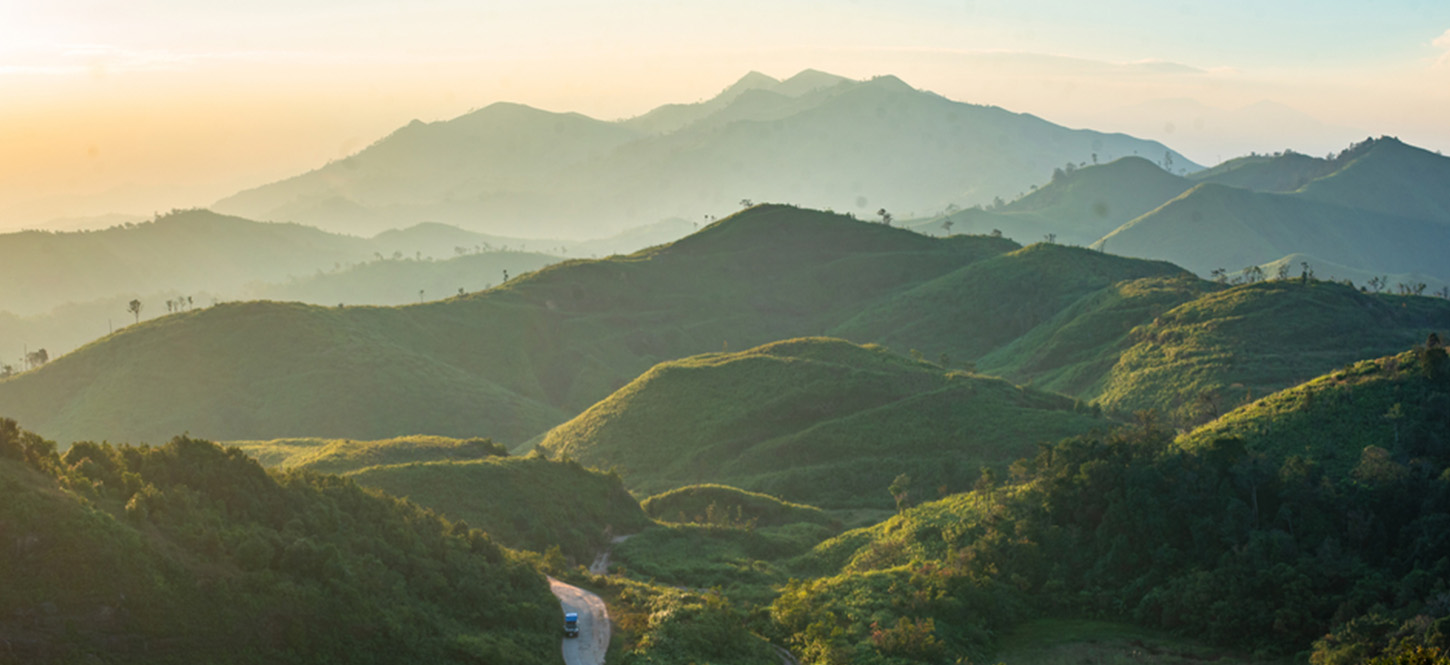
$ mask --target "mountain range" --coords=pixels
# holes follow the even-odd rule
[[[1450,283],[1450,270],[1441,250],[1450,237],[1450,159],[1387,137],[1363,141],[1329,157],[1317,158],[1291,152],[1241,157],[1189,175],[1176,175],[1140,158],[1125,158],[1106,164],[1057,171],[1048,183],[1017,200],[988,208],[970,208],[939,216],[908,221],[905,225],[932,234],[1000,232],[1009,237],[1090,246],[1117,254],[1170,261],[1205,277],[1220,270],[1243,278],[1245,270],[1276,273],[1285,265],[1295,276],[1311,268],[1319,278],[1350,279],[1365,287],[1372,278],[1381,290],[1387,282],[1436,293]]]
[[[871,216],[883,208],[905,218],[907,211],[939,210],[950,204],[986,203],[1044,181],[1056,166],[1138,155],[1175,164],[1175,171],[1196,171],[1199,167],[1163,145],[1118,134],[1068,129],[1030,115],[955,101],[913,87],[890,75],[859,82],[808,69],[782,82],[754,71],[714,98],[699,103],[667,105],[635,118],[611,122],[502,102],[447,121],[410,123],[357,153],[304,174],[239,193],[215,203],[216,211],[256,219],[293,221],[353,233],[368,233],[430,221],[512,235],[597,235],[666,218],[703,219],[737,211],[741,200],[783,202]]]

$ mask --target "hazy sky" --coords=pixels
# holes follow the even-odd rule
[[[360,0],[209,2],[190,0],[0,0],[0,229],[37,225],[44,218],[111,211],[142,214],[209,203],[236,190],[295,174],[357,150],[414,118],[439,121],[503,99],[609,119],[639,114],[662,103],[707,99],[752,69],[782,78],[811,67],[855,78],[889,73],[954,99],[1033,113],[1057,123],[1158,138],[1205,165],[1252,150],[1294,149],[1318,155],[1368,135],[1390,134],[1429,149],[1450,151],[1450,2],[1300,0],[1195,2],[979,0],[737,0],[730,2],[536,0],[528,3]]]

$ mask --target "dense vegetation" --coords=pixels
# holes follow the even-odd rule
[[[1010,483],[985,479],[979,490],[921,506],[871,529],[849,532],[823,544],[798,565],[821,576],[788,585],[772,607],[772,615],[808,662],[906,663],[988,655],[998,634],[1028,615],[1059,614],[1124,618],[1267,654],[1309,654],[1317,664],[1358,662],[1382,653],[1405,658],[1450,658],[1450,543],[1443,527],[1450,505],[1450,456],[1440,440],[1450,428],[1450,367],[1442,348],[1429,348],[1353,367],[1244,409],[1223,423],[1269,418],[1276,425],[1251,442],[1228,435],[1235,426],[1220,423],[1191,436],[1181,445],[1149,418],[1116,433],[1066,439],[1013,466]],[[1305,393],[1368,424],[1388,399],[1399,405],[1393,430],[1368,426],[1316,437],[1315,410],[1283,409],[1286,404],[1305,404]]]
[[[547,460],[536,455],[513,459],[501,445],[487,439],[456,440],[443,437],[414,436],[377,441],[290,439],[230,443],[268,467],[343,475],[367,488],[380,490],[433,510],[446,517],[481,529],[504,546],[542,552],[554,547],[572,561],[587,563],[608,544],[611,535],[633,533],[651,524],[617,476],[583,468],[578,463]]]
[[[903,472],[916,479],[917,497],[966,489],[984,465],[1003,465],[1030,451],[1035,443],[1104,427],[1105,422],[1071,399],[1022,388],[1001,380],[946,370],[934,364],[830,338],[801,338],[732,353],[714,353],[661,364],[573,420],[551,431],[538,446],[552,455],[573,458],[586,464],[616,468],[630,488],[648,493],[700,482],[721,482],[823,507],[888,507],[894,504],[888,485]]]
[[[60,456],[52,443],[19,429],[13,420],[0,420],[0,529],[8,542],[0,551],[0,639],[20,662],[81,662],[85,659],[137,663],[393,663],[397,662],[552,663],[557,655],[557,606],[541,574],[476,531],[408,503],[363,490],[349,480],[305,472],[270,474],[240,452],[182,436],[158,448],[79,443]]]

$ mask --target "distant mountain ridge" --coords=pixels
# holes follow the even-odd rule
[[[1029,115],[954,101],[914,88],[890,75],[859,82],[809,69],[782,82],[754,71],[715,97],[699,103],[668,105],[616,123],[502,102],[448,121],[409,124],[356,154],[292,178],[241,192],[216,203],[217,210],[260,219],[287,219],[356,233],[430,220],[515,235],[594,235],[668,217],[701,219],[734,211],[741,200],[785,202],[872,216],[882,207],[897,213],[990,201],[995,196],[1023,192],[1063,164],[1141,154],[1194,171],[1198,166],[1159,143],[1086,130],[1071,130]]]
[[[1059,168],[1048,182],[1016,200],[904,221],[906,227],[933,235],[1000,232],[1006,237],[1083,245],[1126,256],[1170,261],[1205,277],[1219,270],[1240,279],[1247,268],[1290,264],[1297,276],[1303,262],[1322,267],[1317,277],[1353,278],[1360,287],[1372,278],[1393,276],[1413,288],[1423,283],[1429,292],[1438,292],[1450,279],[1450,265],[1443,250],[1450,241],[1450,159],[1387,137],[1364,140],[1324,159],[1291,152],[1244,156],[1192,174],[1180,175],[1165,171],[1162,164],[1131,156],[1103,164]]]
[[[1386,137],[1355,144],[1331,160],[1288,153],[1267,158],[1242,158],[1189,177],[1203,183],[1102,237],[1094,246],[1122,255],[1168,259],[1202,275],[1218,269],[1233,271],[1278,260],[1289,254],[1305,254],[1330,263],[1372,274],[1422,273],[1439,280],[1450,280],[1450,265],[1444,248],[1450,245],[1450,159]]]

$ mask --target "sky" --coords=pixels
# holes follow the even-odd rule
[[[501,100],[609,119],[635,116],[663,103],[702,101],[754,69],[782,79],[809,67],[859,79],[887,73],[955,100],[999,106],[1073,127],[1123,132],[1162,141],[1205,166],[1246,153],[1291,149],[1319,156],[1368,136],[1391,135],[1428,149],[1450,152],[1450,1],[1251,1],[1023,0],[710,0],[538,0],[527,2],[333,0],[220,3],[186,0],[0,0],[0,230],[80,223],[51,220],[114,213],[144,216],[178,207],[204,206],[237,191],[300,173],[360,150],[411,120],[442,121]]]

